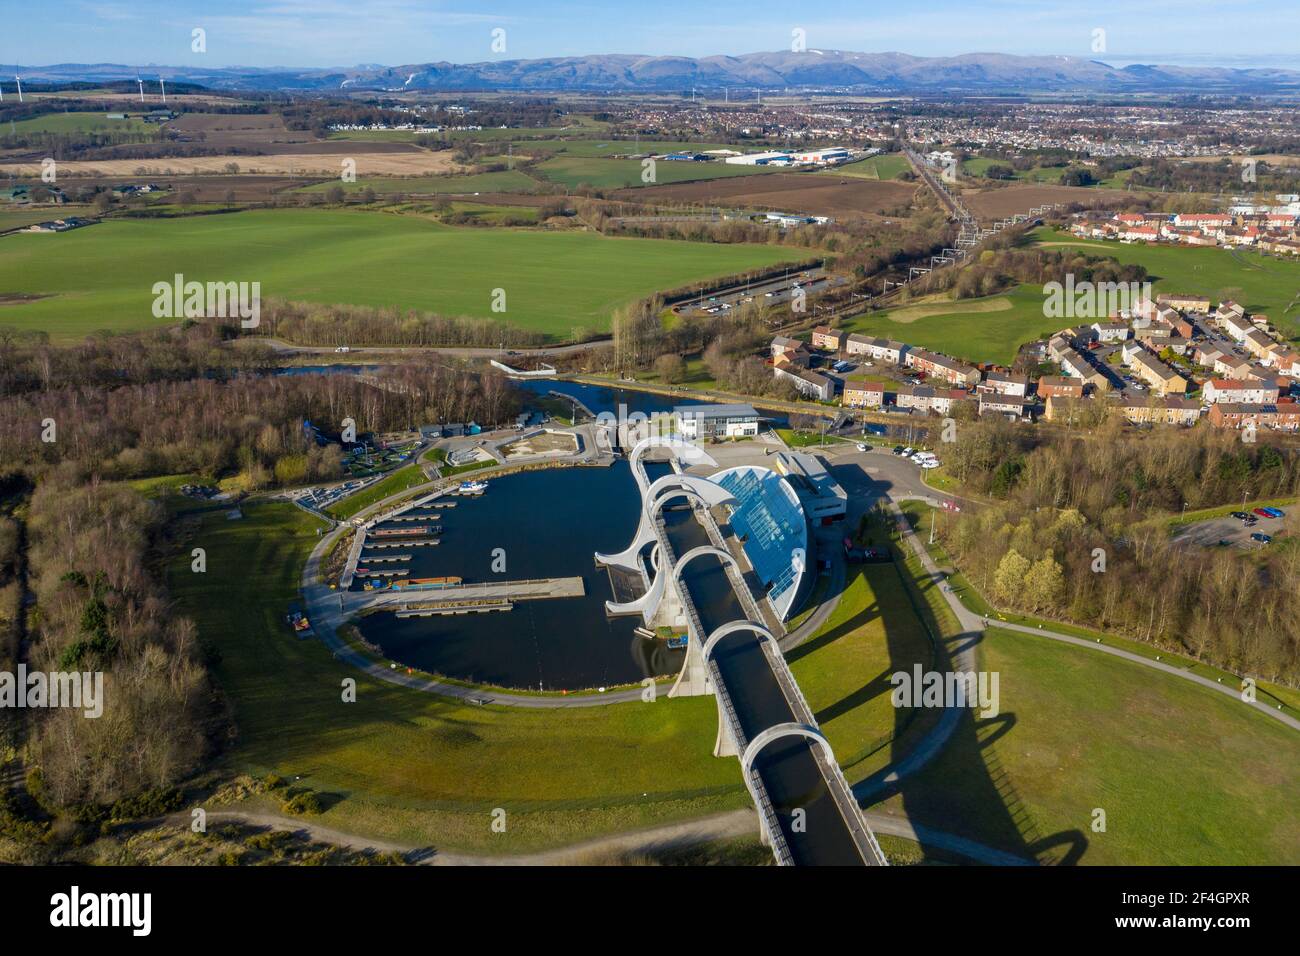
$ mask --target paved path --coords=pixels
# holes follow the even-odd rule
[[[543,866],[597,862],[603,858],[615,863],[619,857],[653,853],[734,838],[751,837],[757,831],[757,816],[751,808],[716,814],[695,820],[605,836],[566,847],[529,854],[481,855],[436,850],[350,834],[299,818],[258,811],[208,810],[207,824],[228,822],[300,833],[313,840],[353,849],[406,854],[423,865],[448,866]],[[863,815],[874,831],[944,849],[976,862],[994,865],[1029,865],[1029,861],[961,837],[910,824],[907,820],[883,813],[867,813]],[[192,820],[188,811],[164,818],[167,824],[188,828]]]
[[[965,607],[955,593],[942,590],[946,602],[958,620],[964,632],[982,633],[987,626],[1038,636],[1063,643],[1104,653],[1196,683],[1209,689],[1228,696],[1296,730],[1300,730],[1300,720],[1286,712],[1259,701],[1248,703],[1241,700],[1240,688],[1222,683],[1190,672],[1183,668],[1102,643],[1096,639],[1083,638],[1039,627],[1033,627],[1002,621],[989,621]],[[935,583],[941,587],[946,583],[946,575],[940,572],[916,534],[908,532],[905,536]]]

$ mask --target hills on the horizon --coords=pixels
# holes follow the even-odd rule
[[[371,65],[332,69],[290,68],[152,66],[145,68],[114,64],[64,64],[21,68],[24,80],[50,82],[110,82],[161,75],[169,81],[194,83],[217,89],[326,91],[345,90],[668,92],[724,88],[765,91],[822,89],[872,93],[1172,93],[1271,94],[1300,92],[1300,71],[1270,68],[1191,67],[1135,64],[1120,68],[1095,60],[1069,56],[1025,56],[996,53],[976,53],[947,57],[925,57],[893,52],[873,53],[808,49],[803,52],[779,51],[703,58],[614,54],[456,63],[440,62],[387,67]]]

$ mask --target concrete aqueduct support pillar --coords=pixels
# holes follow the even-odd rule
[[[764,625],[752,621],[738,620],[721,625],[712,632],[702,646],[701,653],[705,667],[708,668],[715,648],[719,641],[730,634],[745,630],[753,631],[761,638],[772,642],[776,647],[776,639]],[[729,720],[725,711],[724,696],[714,688],[718,706],[718,730],[715,742],[714,755],[720,757],[741,756]]]
[[[669,694],[670,697],[698,696],[713,693],[703,652],[704,636],[700,631],[698,618],[693,615],[689,618],[687,651],[682,670]],[[689,551],[678,559],[671,571],[671,586],[675,591],[684,587],[681,581],[682,572],[690,563],[700,557],[710,555],[735,566],[737,560],[728,552],[706,544]],[[659,579],[666,576],[661,569]]]

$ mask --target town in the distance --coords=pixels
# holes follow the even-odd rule
[[[1106,30],[1034,35],[1012,53],[875,53],[817,47],[827,28],[783,24],[764,53],[735,37],[643,41],[648,52],[583,54],[531,18],[453,23],[427,51],[329,8],[310,29],[276,7],[233,0],[260,28],[182,8],[145,36],[137,16],[55,3],[88,32],[31,40],[0,69],[0,863],[35,866],[815,866],[914,867],[1271,867],[1300,863],[1300,68],[1291,63],[1110,58]],[[627,12],[581,13],[556,0],[554,15],[594,42],[642,46]],[[1247,927],[1254,910],[1218,900],[1169,917]],[[88,881],[64,902],[70,927],[103,909]],[[431,37],[443,13],[386,11]],[[1151,916],[1117,898],[1088,919]],[[701,13],[667,5],[708,37]]]

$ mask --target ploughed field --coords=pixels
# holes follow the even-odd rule
[[[260,296],[320,303],[385,306],[498,320],[544,332],[557,341],[570,337],[575,326],[605,332],[616,308],[652,293],[792,259],[793,250],[755,245],[720,245],[644,239],[613,239],[587,233],[449,227],[421,218],[351,210],[262,210],[229,214],[158,220],[111,220],[59,235],[15,234],[0,239],[0,289],[39,298],[0,306],[0,326],[46,331],[54,339],[73,339],[100,329],[127,330],[167,324],[175,320],[155,317],[153,285],[182,274],[187,282],[261,282]],[[505,290],[505,312],[492,311],[495,289]]]
[[[844,219],[886,214],[910,203],[916,184],[888,181],[874,181],[853,175],[835,176],[830,173],[812,172],[774,172],[761,175],[645,187],[620,191],[615,198],[641,202],[689,202],[779,210]]]

